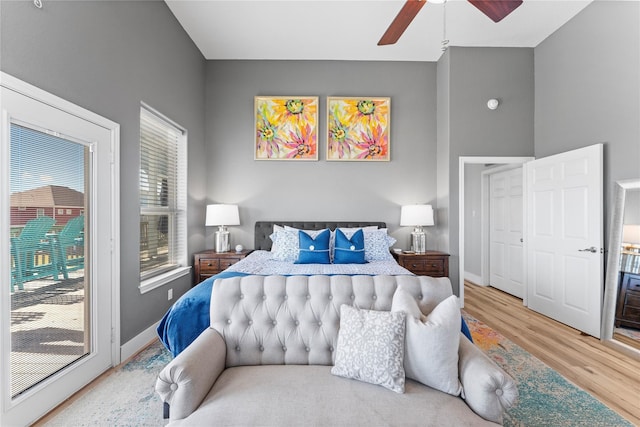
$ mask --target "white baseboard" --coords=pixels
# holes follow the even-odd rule
[[[120,359],[121,363],[126,361],[133,356],[146,347],[149,343],[155,339],[159,339],[156,331],[159,321],[154,324],[127,342],[121,346],[120,353],[121,358]]]
[[[464,279],[474,283],[475,284],[481,286],[487,286],[483,284],[482,277],[469,272],[464,271]]]

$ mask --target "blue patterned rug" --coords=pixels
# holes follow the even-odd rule
[[[519,397],[518,403],[507,412],[504,422],[504,426],[567,427],[603,427],[634,426],[588,393],[570,382],[531,354],[478,320],[463,312],[464,317],[468,325],[475,343],[495,362],[514,378],[518,385]]]
[[[102,380],[89,391],[70,405],[44,426],[67,427],[95,426],[104,427],[147,427],[164,426],[169,422],[162,419],[162,404],[154,388],[157,375],[172,359],[171,355],[158,340],[134,357],[127,363]]]
[[[520,396],[517,404],[506,413],[504,425],[510,427],[604,427],[633,426],[588,393],[572,384],[555,371],[533,356],[483,323],[465,313],[465,317],[477,345],[517,381]],[[158,341],[143,351],[126,364],[107,377],[45,425],[50,426],[116,426],[123,427],[162,426],[167,423],[162,417],[162,405],[154,390],[157,373],[171,360],[171,356]]]

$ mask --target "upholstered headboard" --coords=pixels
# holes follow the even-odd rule
[[[380,228],[386,228],[386,222],[373,222],[329,221],[259,221],[255,223],[254,238],[254,249],[261,250],[271,250],[272,242],[269,237],[273,232],[273,224],[294,227],[299,229],[312,230],[318,230],[326,228],[333,230],[338,227],[352,228],[370,226],[377,226]]]

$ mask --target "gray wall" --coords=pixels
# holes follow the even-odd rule
[[[0,1],[0,69],[121,124],[121,307],[122,343],[127,341],[159,319],[169,306],[165,287],[141,296],[138,290],[138,107],[142,99],[189,130],[189,253],[212,246],[212,230],[204,228],[204,202],[239,203],[242,226],[232,228],[233,243],[253,247],[253,223],[259,219],[386,220],[400,247],[408,247],[408,229],[398,227],[400,206],[407,203],[432,203],[436,209],[436,227],[428,228],[428,247],[451,252],[451,278],[457,293],[458,280],[458,156],[543,156],[604,141],[606,167],[605,192],[609,192],[613,180],[639,177],[640,151],[639,6],[636,2],[595,2],[535,49],[450,47],[437,64],[312,61],[205,61],[162,1],[113,1],[105,2],[48,1],[40,11],[28,1]],[[257,95],[320,95],[320,160],[316,162],[253,161],[253,97]],[[326,96],[391,96],[391,163],[325,162]],[[189,288],[189,278],[172,283],[176,297]],[[487,110],[486,100],[495,97],[502,101],[498,111]]]
[[[449,72],[447,86],[438,83],[439,96],[448,98],[440,102],[449,110],[441,113],[445,119],[438,126],[445,126],[446,130],[439,131],[439,138],[448,138],[444,141],[438,140],[438,148],[448,149],[448,163],[438,162],[439,174],[448,176],[448,207],[439,204],[439,218],[445,216],[448,224],[448,235],[442,236],[442,244],[450,254],[450,275],[454,290],[458,294],[459,270],[459,221],[458,217],[459,175],[459,156],[532,156],[534,151],[533,117],[534,101],[533,48],[472,48],[452,47],[446,52]],[[500,99],[500,105],[497,110],[489,110],[485,103],[492,98]],[[446,188],[438,196],[446,199]]]
[[[535,157],[542,157],[598,143],[604,143],[604,166],[605,246],[608,239],[610,213],[608,207],[611,203],[613,184],[616,180],[640,178],[640,3],[623,1],[595,1],[569,22],[548,38],[535,49],[535,90],[536,98],[535,121]]]
[[[470,273],[479,277],[481,276],[481,259],[482,247],[481,242],[482,220],[482,200],[481,196],[482,172],[488,168],[482,164],[465,164],[464,203],[464,223],[465,239],[464,243],[465,273]]]
[[[110,119],[120,124],[121,174],[121,270],[120,281],[121,303],[121,343],[126,342],[157,321],[169,307],[166,286],[142,295],[139,291],[139,266],[138,262],[139,228],[138,180],[139,176],[139,101],[144,101],[189,130],[189,137],[189,252],[201,250],[204,246],[202,209],[206,186],[203,179],[205,166],[204,131],[204,112],[205,60],[162,1],[45,1],[41,10],[34,7],[31,1],[1,1],[0,68],[5,72]],[[187,276],[171,285],[177,296],[189,288],[191,279]]]
[[[393,236],[398,239],[397,247],[408,248],[409,227],[399,228],[400,206],[409,203],[436,203],[436,63],[403,62],[399,63],[332,61],[207,61],[206,109],[208,162],[207,195],[210,202],[239,204],[241,226],[231,227],[232,245],[239,243],[253,248],[253,227],[256,220],[375,220],[387,222]],[[254,99],[255,95],[316,95],[320,97],[319,116],[319,161],[254,161]],[[391,162],[326,162],[326,96],[387,96],[391,98]],[[206,244],[212,247],[214,227],[209,227]],[[434,231],[429,226],[428,235]]]

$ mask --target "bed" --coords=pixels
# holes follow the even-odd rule
[[[245,258],[220,273],[209,278],[192,288],[179,298],[163,317],[156,330],[161,341],[174,356],[178,355],[210,325],[210,297],[215,280],[224,278],[251,275],[397,275],[414,275],[410,271],[398,265],[391,255],[389,248],[396,240],[387,235],[385,222],[339,222],[259,221],[255,223],[254,238],[254,251]],[[329,229],[331,246],[329,263],[315,262],[322,251],[305,252],[300,250],[294,254],[291,246],[300,247],[300,240],[294,239],[311,237],[311,248],[323,245],[318,242],[328,233],[323,231]],[[312,258],[306,258],[308,262],[298,263],[297,261],[307,255]],[[463,332],[467,329],[463,321]],[[357,253],[361,248],[363,254]],[[363,263],[361,259],[366,255]],[[300,234],[301,229],[305,234]]]

